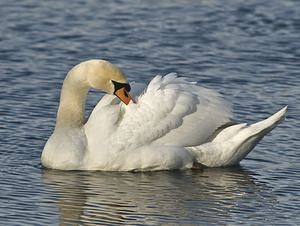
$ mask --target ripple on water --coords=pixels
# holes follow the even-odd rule
[[[299,225],[300,191],[299,187],[300,101],[299,77],[300,37],[299,29],[300,5],[297,1],[231,1],[224,5],[224,1],[191,1],[188,5],[178,1],[161,1],[153,4],[149,1],[89,1],[77,0],[70,2],[65,0],[54,3],[47,1],[26,0],[22,1],[0,1],[1,22],[0,31],[0,107],[0,221],[8,225],[85,225],[152,225],[169,224],[189,225],[228,224]],[[67,172],[44,170],[40,164],[40,157],[44,144],[54,128],[60,90],[66,72],[76,63],[91,58],[108,59],[122,68],[130,80],[149,81],[154,75],[175,72],[183,76],[187,76],[205,86],[220,91],[232,102],[237,121],[254,122],[289,104],[287,119],[268,136],[264,138],[246,160],[242,161],[241,167],[228,169],[207,169],[203,171],[184,171],[145,173]],[[102,94],[91,92],[87,105],[87,116]]]

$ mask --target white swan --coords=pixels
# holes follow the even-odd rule
[[[129,95],[130,87],[123,73],[115,65],[103,60],[91,60],[80,63],[69,71],[63,83],[55,130],[45,145],[41,159],[44,167],[65,170],[103,170],[112,171],[184,169],[191,168],[199,164],[211,167],[228,166],[237,164],[249,153],[262,137],[273,129],[284,117],[287,106],[267,119],[252,125],[232,123],[231,107],[217,92],[198,86],[184,78],[179,78],[174,74],[169,74],[165,76],[156,76],[141,95],[136,97],[134,104]],[[86,96],[90,88],[101,90],[107,93],[97,105],[86,123],[84,115]],[[117,95],[124,103],[118,103]]]

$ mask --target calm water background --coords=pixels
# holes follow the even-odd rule
[[[300,1],[262,1],[223,0],[183,1],[166,0],[162,1],[98,1],[94,0],[56,1],[40,1],[36,0],[8,1],[1,0],[0,6],[0,225],[110,225],[114,224],[157,225],[161,224],[200,225],[240,225],[295,225],[300,224],[300,132],[299,128],[300,100]],[[54,128],[60,90],[65,74],[73,65],[90,58],[108,59],[122,68],[130,80],[149,81],[154,75],[173,72],[190,77],[204,86],[216,89],[232,101],[237,121],[252,122],[264,118],[285,105],[289,105],[287,119],[265,138],[237,168],[217,169],[206,169],[202,171],[184,171],[141,173],[77,172],[62,172],[41,169],[40,158],[43,146]],[[87,114],[102,95],[93,91],[89,97]]]

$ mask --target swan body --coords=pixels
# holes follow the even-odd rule
[[[187,169],[199,164],[211,167],[220,167],[236,165],[253,149],[255,145],[283,119],[288,107],[285,107],[267,119],[252,125],[232,123],[231,105],[219,94],[212,90],[201,87],[189,81],[185,78],[180,78],[173,74],[154,77],[146,88],[140,84],[132,84],[131,95],[135,98],[133,102],[129,94],[130,87],[123,73],[114,65],[104,60],[90,60],[81,63],[74,67],[67,75],[63,84],[55,129],[45,145],[41,158],[43,166],[54,169],[69,170],[143,171],[152,170]],[[89,88],[97,89],[107,93],[98,103],[86,122],[84,116],[85,102]]]

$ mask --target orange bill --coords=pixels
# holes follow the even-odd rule
[[[123,88],[121,88],[116,91],[115,90],[115,95],[124,103],[127,105],[129,104],[130,100],[132,100],[131,96],[129,94],[125,89],[125,87]]]

